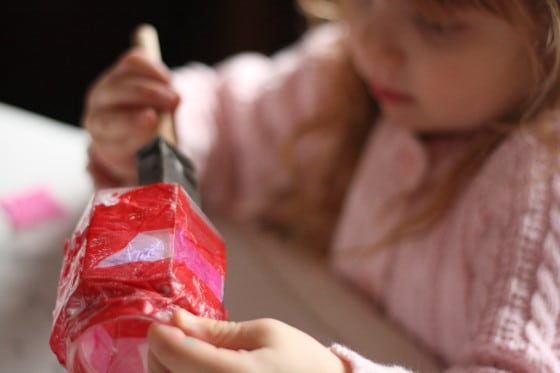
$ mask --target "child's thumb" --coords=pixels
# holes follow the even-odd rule
[[[253,322],[236,322],[215,320],[206,318],[198,317],[185,310],[181,309],[176,311],[171,321],[187,335],[207,342],[217,347],[235,350],[243,349],[249,351],[262,347],[262,336],[255,329]]]
[[[149,372],[207,372],[220,373],[243,372],[247,371],[238,351],[227,348],[219,348],[210,343],[195,337],[187,336],[182,330],[177,327],[171,326],[165,324],[153,323],[149,328],[147,337],[149,348],[148,358],[147,363]]]

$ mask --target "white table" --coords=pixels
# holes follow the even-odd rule
[[[4,214],[0,211],[0,295],[2,300],[0,304],[0,372],[62,372],[48,346],[51,323],[51,312],[55,299],[64,238],[71,232],[81,210],[91,194],[92,189],[85,170],[87,137],[83,131],[0,103],[0,199],[7,199],[40,189],[49,191],[57,201],[65,207],[68,213],[66,218],[49,221],[18,231],[14,230]]]
[[[68,212],[66,218],[47,221],[15,232],[4,215],[0,215],[0,361],[0,372],[63,372],[50,350],[48,343],[64,239],[69,235],[93,191],[85,168],[87,136],[82,130],[0,103],[0,199],[39,188],[49,190]],[[311,334],[325,344],[335,341],[343,343],[380,362],[403,364],[420,372],[434,372],[438,370],[436,361],[408,340],[363,297],[334,278],[324,262],[296,248],[284,245],[250,227],[241,227],[223,218],[215,217],[214,222],[225,238],[228,251],[228,271],[226,283],[226,304],[231,320],[242,320],[263,317],[278,318]]]

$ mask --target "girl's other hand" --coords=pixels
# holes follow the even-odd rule
[[[148,360],[148,366],[151,373],[169,372],[174,373],[190,372],[205,373],[262,373],[266,372],[305,373],[309,372],[338,373],[350,372],[350,368],[327,348],[308,335],[279,321],[270,319],[262,319],[243,322],[235,322],[219,321],[197,317],[184,310],[179,310],[174,314],[172,322],[175,326],[153,324],[148,331],[148,341],[150,349]]]
[[[139,148],[153,138],[156,132],[158,113],[164,111],[173,112],[178,105],[179,97],[172,87],[170,73],[164,65],[152,62],[138,48],[133,48],[125,54],[93,83],[87,95],[82,123],[91,135],[91,142],[89,150],[90,160],[89,170],[98,186],[110,186],[131,185],[137,182],[135,154]]]

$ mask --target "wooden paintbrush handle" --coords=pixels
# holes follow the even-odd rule
[[[136,28],[133,37],[133,41],[136,46],[140,47],[151,60],[158,63],[162,63],[162,60],[158,35],[156,30],[152,25],[146,24],[142,24]],[[158,135],[172,145],[176,145],[176,139],[173,121],[171,113],[167,112],[163,112],[159,114],[158,125]]]

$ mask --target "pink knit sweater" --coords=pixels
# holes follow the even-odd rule
[[[313,226],[309,230],[328,236],[335,270],[358,286],[386,308],[387,313],[415,337],[448,363],[450,372],[560,372],[560,334],[558,329],[560,305],[560,172],[553,172],[551,157],[530,138],[519,134],[513,135],[498,147],[463,191],[445,218],[422,236],[403,241],[373,256],[356,255],[354,250],[371,246],[401,217],[399,210],[383,209],[384,203],[396,193],[408,190],[445,169],[451,159],[465,147],[461,139],[422,142],[410,132],[381,119],[370,131],[332,235]],[[226,209],[243,218],[266,217],[268,213],[298,222],[301,217],[289,215],[274,205],[299,182],[313,192],[306,195],[319,201],[330,188],[325,176],[332,165],[330,156],[345,152],[335,135],[320,132],[310,136],[296,148],[296,162],[308,171],[295,177],[279,150],[280,143],[298,131],[297,125],[345,97],[348,90],[342,69],[344,53],[340,30],[334,24],[311,31],[301,43],[271,58],[252,54],[237,56],[214,69],[200,65],[190,65],[175,71],[175,85],[184,98],[177,114],[179,145],[198,164],[205,207]],[[334,344],[331,350],[350,362],[356,372],[406,372],[406,368],[379,366],[343,346]],[[332,225],[321,211],[321,203],[315,203],[317,209],[305,212],[331,231]],[[344,121],[351,117],[353,106],[344,104],[343,111],[329,118]]]

